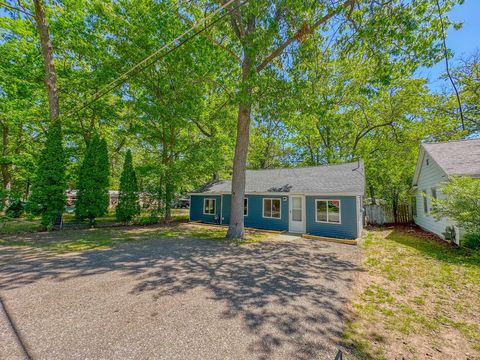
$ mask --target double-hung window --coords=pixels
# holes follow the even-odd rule
[[[265,218],[269,218],[280,219],[281,217],[281,200],[276,198],[264,198],[263,201],[263,217]]]
[[[316,222],[331,223],[341,224],[341,200],[315,200],[316,212]]]
[[[213,215],[215,214],[216,206],[216,199],[212,198],[206,198],[205,197],[204,202],[203,214],[208,215]]]

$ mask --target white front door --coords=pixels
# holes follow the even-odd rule
[[[306,231],[305,208],[305,197],[300,195],[292,195],[289,199],[289,231],[292,232],[303,233]]]

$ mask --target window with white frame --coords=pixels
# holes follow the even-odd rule
[[[244,216],[248,216],[248,198],[244,198]]]
[[[281,217],[281,201],[280,199],[272,198],[264,198],[263,201],[263,217],[266,218],[271,218],[280,219]]]
[[[212,198],[205,198],[204,200],[204,204],[203,213],[206,215],[213,215],[215,214],[216,206],[216,199]]]
[[[338,224],[341,223],[341,200],[315,200],[316,210],[316,222],[330,223],[334,223]]]

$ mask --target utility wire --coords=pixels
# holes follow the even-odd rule
[[[463,113],[462,105],[459,93],[455,83],[452,76],[450,72],[448,55],[448,51],[446,43],[446,37],[444,24],[440,5],[438,0],[436,0],[436,4],[438,9],[439,17],[441,26],[443,45],[444,54],[445,58],[445,62],[447,75],[451,83],[455,93],[458,105],[462,126],[462,130],[465,130],[465,125]]]
[[[182,40],[181,39],[207,21],[226,8],[236,0],[230,0],[224,4],[207,16],[201,19],[180,35],[138,63],[109,83],[90,97],[91,99],[82,104],[78,107],[69,112],[66,116],[70,116],[74,113],[79,112],[124,83],[131,78],[157,62],[165,57],[195,37],[204,32],[220,21],[228,15],[242,6],[250,0],[245,0],[224,13],[223,14],[189,36]],[[159,54],[166,49],[167,49],[163,54]],[[169,47],[173,45],[170,49]]]

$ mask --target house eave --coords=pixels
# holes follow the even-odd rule
[[[246,192],[245,195],[249,195],[272,196],[288,196],[292,195],[315,196],[364,196],[364,193],[356,192],[348,192],[326,193],[317,193],[285,192]],[[197,193],[189,193],[186,195],[193,196],[211,196],[230,195],[230,192],[204,192],[200,193],[196,192]]]

